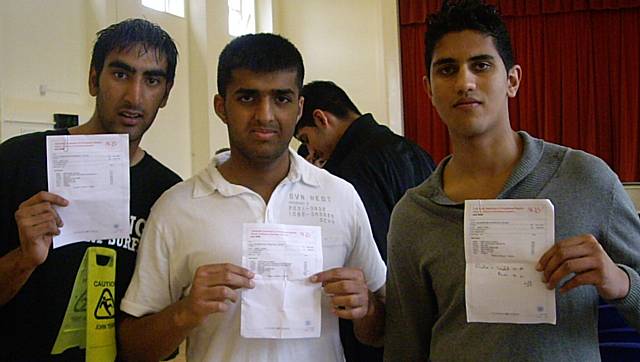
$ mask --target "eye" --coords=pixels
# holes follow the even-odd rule
[[[474,69],[481,72],[484,71],[486,71],[492,68],[492,64],[488,62],[476,62],[478,63],[474,63]]]
[[[291,97],[282,95],[278,95],[280,96],[276,96],[276,101],[279,103],[285,104],[286,103],[291,103]]]
[[[127,73],[122,71],[114,71],[113,74],[114,78],[119,79],[126,79],[127,77]]]
[[[451,64],[447,65],[440,66],[437,70],[437,73],[444,76],[448,76],[453,74],[456,72],[457,68],[457,67]]]
[[[244,103],[249,103],[253,101],[254,99],[254,97],[249,95],[242,95],[237,98],[239,102]]]
[[[162,81],[158,78],[147,78],[147,81],[146,81],[149,86],[155,86],[160,84],[161,82]]]

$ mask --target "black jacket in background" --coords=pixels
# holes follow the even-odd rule
[[[392,209],[408,189],[417,186],[427,178],[435,168],[434,162],[428,153],[412,142],[394,133],[385,126],[378,124],[370,114],[365,114],[354,121],[341,138],[331,156],[324,166],[327,171],[349,182],[353,185],[363,202],[368,215],[376,245],[386,263],[387,256],[387,235]],[[353,325],[351,321],[340,319],[340,334],[347,362],[362,361],[382,361],[382,348],[373,348],[362,344],[357,341],[353,332]]]

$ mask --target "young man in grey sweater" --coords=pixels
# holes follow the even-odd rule
[[[599,360],[597,332],[597,313],[598,295],[615,306],[632,326],[640,328],[640,224],[635,210],[617,177],[602,160],[586,153],[546,142],[510,128],[507,100],[516,96],[522,73],[520,66],[514,63],[509,36],[495,8],[483,4],[478,0],[469,0],[444,5],[441,11],[430,18],[426,39],[427,76],[424,81],[428,95],[448,128],[454,152],[442,161],[431,177],[420,186],[408,192],[394,210],[388,240],[389,271],[385,344],[385,358],[390,361],[459,361],[468,360],[515,361],[538,360],[588,361]],[[464,201],[471,199],[519,199],[523,198],[550,199],[555,208],[555,245],[542,256],[536,268],[549,289],[556,289],[557,324],[467,323],[465,305],[465,256],[463,238]]]

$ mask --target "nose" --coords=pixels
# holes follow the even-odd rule
[[[125,100],[132,105],[136,106],[139,105],[142,99],[144,85],[142,80],[132,79],[127,86],[125,97]]]
[[[269,98],[267,97],[262,97],[256,106],[255,115],[256,120],[263,123],[269,123],[274,119],[273,106]]]
[[[323,167],[323,166],[326,161],[322,159],[322,155],[315,149],[309,144],[307,144],[308,151],[309,153],[306,158],[307,161],[319,167]]]
[[[461,68],[457,75],[456,80],[456,87],[458,95],[463,95],[476,89],[477,85],[477,81],[476,74],[466,66]]]

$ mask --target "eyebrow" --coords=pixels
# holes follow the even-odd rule
[[[137,69],[126,63],[118,60],[114,60],[108,64],[108,67],[113,68],[117,68],[122,69],[128,72],[135,73],[137,72]],[[166,71],[159,69],[151,69],[143,71],[143,75],[147,76],[167,77]]]
[[[487,54],[479,54],[468,59],[471,61],[491,61],[495,60],[495,57],[491,55]],[[449,57],[450,58],[443,58],[433,62],[432,66],[435,67],[441,65],[450,64],[454,64],[458,62],[453,58]]]
[[[432,67],[435,67],[440,65],[451,64],[455,64],[456,62],[456,60],[452,58],[442,58],[432,63]]]
[[[234,94],[253,95],[260,93],[257,91],[259,90],[248,88],[239,88],[234,91]]]
[[[275,89],[273,92],[279,95],[284,95],[295,94],[294,90],[290,88],[285,88],[287,89]]]
[[[486,54],[482,54],[480,55],[474,56],[469,59],[472,61],[491,61],[495,60],[495,57],[491,55]]]
[[[233,94],[246,94],[253,95],[258,94],[261,92],[259,90],[251,88],[239,88],[233,92],[235,93]],[[278,95],[284,95],[295,94],[294,90],[290,88],[287,88],[283,89],[274,89],[269,91],[273,93],[274,93]]]

